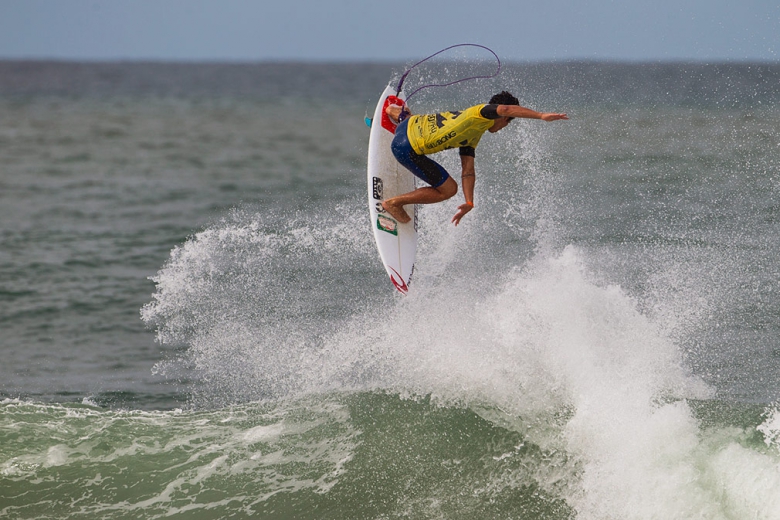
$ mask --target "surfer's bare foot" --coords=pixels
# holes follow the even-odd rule
[[[407,212],[403,208],[402,206],[397,206],[389,203],[389,201],[382,202],[382,207],[392,216],[401,223],[408,223],[411,219]]]

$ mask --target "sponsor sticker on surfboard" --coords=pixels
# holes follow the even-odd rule
[[[377,215],[377,228],[381,230],[397,236],[398,232],[398,223],[393,219],[389,217],[382,215]]]

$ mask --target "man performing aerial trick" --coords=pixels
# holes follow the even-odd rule
[[[441,202],[457,194],[458,186],[442,166],[426,156],[446,149],[459,148],[462,168],[462,183],[465,200],[451,220],[457,226],[463,216],[473,209],[475,177],[475,149],[485,131],[495,133],[506,127],[514,118],[540,119],[545,121],[568,120],[565,113],[542,113],[520,106],[517,98],[504,90],[491,98],[488,104],[477,105],[461,111],[424,115],[411,115],[407,107],[389,105],[386,110],[387,115],[398,123],[392,145],[392,151],[399,163],[408,169],[416,176],[430,185],[384,201],[381,206],[402,224],[411,220],[403,206],[410,204],[429,204]]]

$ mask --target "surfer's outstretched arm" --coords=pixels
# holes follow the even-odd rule
[[[567,120],[569,119],[566,113],[546,113],[538,112],[528,108],[517,105],[498,105],[497,110],[498,115],[504,117],[523,118],[538,119],[546,121]]]
[[[475,157],[467,155],[461,155],[462,172],[461,183],[465,199],[465,203],[460,205],[457,211],[451,221],[457,226],[460,222],[461,218],[473,209],[475,178]]]

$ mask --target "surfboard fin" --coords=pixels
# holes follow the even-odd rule
[[[366,116],[364,119],[365,123],[369,129],[370,128],[371,128],[373,120],[373,119]]]

